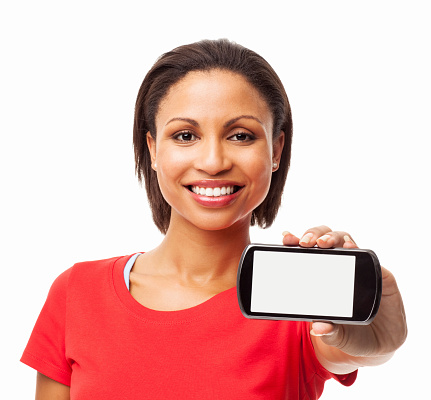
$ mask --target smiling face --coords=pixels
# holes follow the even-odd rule
[[[148,132],[147,138],[152,160],[152,167],[156,170],[160,189],[165,199],[171,207],[171,227],[173,221],[181,221],[190,223],[201,229],[210,230],[224,229],[239,222],[250,223],[251,213],[265,198],[269,189],[274,162],[279,162],[284,138],[283,132],[274,143],[272,138],[273,118],[268,106],[256,89],[240,75],[228,71],[212,70],[191,72],[171,88],[161,103],[156,118],[157,139],[155,141]]]

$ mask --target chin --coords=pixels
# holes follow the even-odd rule
[[[244,227],[249,228],[251,219],[251,212],[250,214],[235,219],[213,218],[197,218],[189,222],[197,228],[204,231],[220,231],[232,228],[237,228]]]

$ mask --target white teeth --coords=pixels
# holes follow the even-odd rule
[[[192,186],[191,189],[193,192],[199,195],[210,197],[217,197],[232,194],[234,193],[234,186],[208,188],[196,186]]]

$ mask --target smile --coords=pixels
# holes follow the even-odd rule
[[[201,196],[212,197],[217,197],[230,195],[235,193],[242,187],[238,186],[232,186],[210,187],[202,187],[191,185],[193,186],[189,186],[189,190],[190,190],[194,193]]]

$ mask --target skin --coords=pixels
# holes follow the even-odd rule
[[[382,364],[390,359],[398,348],[405,342],[407,335],[407,324],[403,301],[394,276],[387,269],[382,267],[382,295],[379,310],[373,322],[367,326],[341,325],[318,322],[310,324],[312,342],[319,362],[328,370],[334,373],[343,374],[351,372],[362,366],[374,366]],[[307,247],[317,246],[323,248],[339,247],[350,248],[358,248],[351,237],[345,232],[333,232],[326,225],[307,230],[301,240],[287,231],[283,235],[283,244]]]
[[[35,400],[70,400],[70,390],[69,386],[64,385],[51,379],[44,375],[38,372],[37,375]]]
[[[250,243],[249,229],[252,210],[263,201],[268,191],[274,162],[279,163],[284,141],[283,131],[275,141],[272,137],[272,115],[264,99],[242,76],[230,72],[214,70],[209,72],[192,72],[171,88],[161,104],[156,117],[157,139],[147,133],[147,141],[152,160],[152,168],[156,171],[161,191],[172,209],[169,229],[162,243],[156,248],[138,257],[130,275],[130,293],[142,305],[155,310],[173,311],[193,307],[236,285],[237,267],[244,247]],[[383,268],[383,296],[378,314],[371,325],[364,327],[318,323],[310,324],[313,345],[319,362],[331,372],[342,374],[356,370],[359,366],[377,365],[387,361],[404,341],[407,333],[405,316],[401,297],[392,274]],[[283,236],[283,244],[288,245],[353,248],[357,246],[346,232],[332,232],[327,226],[308,229],[301,239],[287,232]],[[200,203],[188,189],[194,182],[231,182],[241,188],[229,204],[215,206]],[[38,373],[36,399],[69,399],[69,388]]]
[[[250,242],[249,233],[251,213],[264,199],[268,191],[274,162],[279,162],[284,140],[284,132],[273,142],[272,136],[272,115],[266,103],[257,91],[241,76],[228,72],[191,72],[180,82],[172,87],[164,100],[156,117],[157,139],[155,140],[148,134],[147,139],[152,159],[152,167],[156,170],[161,191],[172,208],[170,226],[164,240],[159,247],[138,257],[131,274],[131,294],[142,304],[155,310],[174,310],[194,306],[225,290],[235,286],[237,266],[244,247]],[[239,195],[231,204],[221,207],[210,207],[197,203],[187,187],[192,183],[202,181],[230,181],[242,187]]]

